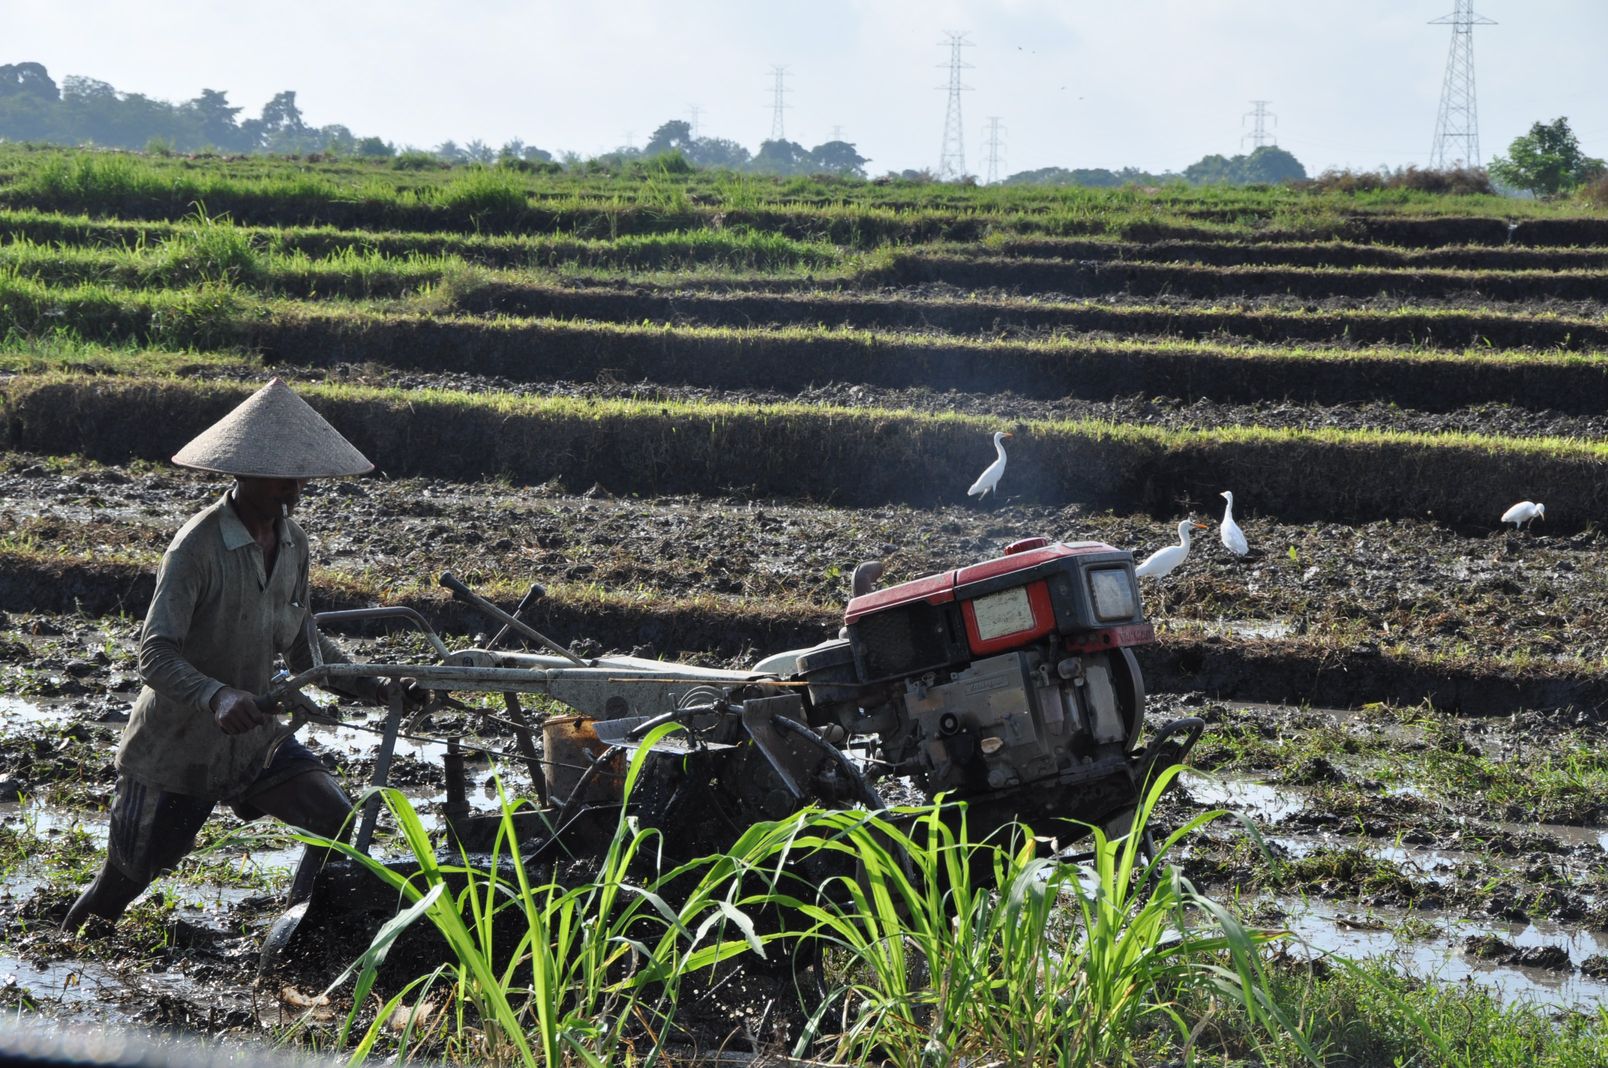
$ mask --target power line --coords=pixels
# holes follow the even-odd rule
[[[772,80],[772,123],[770,140],[777,141],[785,140],[785,131],[784,112],[791,107],[785,103],[785,97],[789,91],[784,84],[788,69],[784,66],[773,66],[771,70]]]
[[[1247,137],[1252,141],[1253,149],[1263,147],[1271,141],[1276,145],[1277,141],[1276,136],[1269,135],[1266,128],[1266,120],[1272,117],[1275,127],[1277,123],[1277,116],[1266,109],[1270,102],[1266,100],[1252,100],[1254,111],[1245,113],[1242,117],[1242,128],[1247,117],[1255,120],[1251,134],[1242,136],[1241,148]]]
[[[1003,158],[1002,151],[1004,146],[1002,135],[1005,128],[999,116],[990,116],[987,121],[986,134],[987,166],[986,183],[992,185],[998,181]]]
[[[971,65],[963,61],[962,48],[973,46],[966,38],[966,33],[946,33],[946,40],[938,43],[950,49],[950,58],[947,64],[938,65],[949,69],[948,85],[937,87],[948,92],[944,132],[938,174],[939,180],[958,180],[966,175],[961,96],[962,91],[968,91],[972,88],[961,83],[961,70],[971,69]]]
[[[1452,25],[1452,34],[1429,165],[1431,169],[1441,170],[1453,166],[1479,167],[1481,163],[1479,147],[1472,32],[1475,25],[1496,25],[1494,21],[1474,13],[1472,0],[1455,0],[1455,12],[1431,21],[1432,25]]]

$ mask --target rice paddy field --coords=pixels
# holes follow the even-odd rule
[[[378,1056],[401,1047],[468,1063],[636,1063],[725,1055],[891,1064],[1600,1064],[1608,1054],[1608,619],[1608,214],[1580,202],[1276,189],[1038,189],[758,178],[647,168],[622,175],[394,167],[382,162],[153,157],[0,145],[0,1000],[18,1018],[103,1020],[246,1043],[281,1040]],[[381,995],[255,977],[255,951],[286,882],[290,840],[216,818],[207,843],[106,939],[54,932],[104,836],[118,722],[140,684],[133,656],[156,565],[175,528],[226,487],[166,458],[273,375],[282,376],[380,466],[376,477],[312,486],[299,517],[314,538],[317,608],[406,603],[461,637],[480,627],[433,583],[447,569],[507,606],[541,581],[540,626],[575,647],[732,665],[834,635],[855,563],[880,558],[891,583],[987,558],[1022,536],[1101,540],[1144,557],[1191,517],[1215,526],[1228,489],[1253,552],[1234,558],[1205,531],[1180,569],[1143,587],[1159,642],[1141,654],[1154,719],[1202,715],[1209,730],[1153,820],[1181,836],[1155,897],[1106,883],[1133,926],[1110,931],[1077,907],[1079,879],[1048,876],[1065,896],[1032,947],[978,942],[969,967],[1015,958],[1082,961],[1083,970],[1001,978],[957,999],[936,944],[896,927],[863,945],[908,944],[912,959],[835,987],[815,1019],[785,981],[752,971],[742,1013],[707,1010],[730,993],[691,953],[681,1001],[575,1001],[572,1037],[520,1047],[519,1005],[398,993],[401,1006],[471,1004],[469,1016],[393,1026]],[[1157,900],[1226,918],[1190,966],[1126,977],[1095,969],[1094,949],[1156,917]],[[435,752],[422,744],[400,767],[426,823],[441,789]],[[326,730],[313,738],[358,788],[372,739]],[[999,429],[1014,433],[998,497],[966,497]],[[352,650],[386,658],[419,654],[405,639],[347,632]],[[1517,531],[1498,520],[1519,499],[1545,502],[1546,519]],[[846,977],[874,953],[836,927]],[[1159,920],[1149,932],[1159,961],[1178,940]],[[1018,888],[1046,882],[1006,865]]]

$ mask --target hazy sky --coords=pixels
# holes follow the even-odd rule
[[[701,109],[700,133],[734,139],[753,149],[771,132],[770,66],[788,66],[786,136],[809,146],[830,139],[835,126],[868,157],[871,172],[938,165],[945,113],[948,51],[939,44],[947,30],[968,32],[964,130],[968,170],[985,171],[984,120],[997,114],[1005,125],[1004,174],[1044,166],[1180,169],[1207,153],[1248,151],[1243,118],[1253,98],[1269,99],[1278,141],[1312,169],[1427,163],[1451,31],[1427,22],[1452,10],[1454,0],[601,0],[570,3],[500,0],[284,0],[252,4],[196,0],[0,0],[0,62],[41,61],[58,82],[69,73],[99,78],[122,90],[178,102],[217,88],[253,117],[277,90],[293,89],[306,120],[418,147],[480,139],[496,146],[514,137],[552,151],[594,154],[633,140],[639,146],[659,123]],[[1608,157],[1608,89],[1603,88],[1601,49],[1608,40],[1608,0],[1479,0],[1476,10],[1500,23],[1474,33],[1482,155],[1488,160],[1534,122],[1566,114],[1590,154]]]

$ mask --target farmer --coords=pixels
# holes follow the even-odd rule
[[[290,516],[309,478],[365,474],[374,465],[277,377],[174,455],[175,464],[235,477],[234,487],[182,526],[165,553],[141,636],[138,665],[144,682],[116,756],[117,777],[106,859],[99,874],[69,910],[62,928],[77,931],[92,915],[115,921],[155,876],[193,850],[197,833],[218,801],[229,803],[243,820],[272,815],[289,824],[332,839],[341,833],[352,804],[320,761],[253,701],[268,688],[276,653],[298,671],[312,666],[309,637],[317,640],[326,663],[348,659],[313,626],[309,604],[309,554],[306,536]],[[331,686],[359,699],[389,701],[394,682],[365,678]],[[303,863],[291,891],[293,901],[306,896],[317,862]]]

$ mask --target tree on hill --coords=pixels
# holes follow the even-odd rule
[[[42,64],[27,62],[0,66],[0,140],[34,140],[62,144],[138,149],[153,145],[184,152],[205,149],[242,152],[394,154],[395,148],[376,138],[359,138],[343,124],[309,127],[298,108],[294,90],[277,93],[256,118],[237,121],[241,108],[230,104],[224,90],[203,89],[197,97],[177,104],[134,93],[122,93],[106,81],[70,74],[58,86]]]
[[[750,169],[757,172],[778,175],[792,175],[800,173],[800,168],[805,166],[810,158],[808,151],[796,142],[777,139],[762,142],[759,152],[755,155],[749,165]]]
[[[688,154],[695,140],[692,134],[690,124],[682,120],[671,120],[661,125],[652,135],[642,151],[644,156],[656,156],[678,151],[684,156]]]
[[[0,98],[23,96],[50,103],[60,101],[60,91],[44,66],[33,62],[0,65]]]
[[[835,175],[849,177],[865,177],[864,164],[870,160],[859,155],[853,144],[840,140],[833,140],[817,146],[808,153],[807,166],[810,173]]]
[[[258,119],[247,121],[241,124],[243,133],[253,147],[276,153],[289,154],[317,150],[322,147],[313,136],[296,103],[296,92],[288,90],[278,93],[264,106]]]
[[[200,95],[185,104],[183,110],[193,123],[195,134],[203,144],[226,150],[235,150],[245,148],[236,116],[243,108],[229,105],[226,92],[203,88]]]
[[[694,140],[684,154],[688,162],[695,166],[702,167],[736,170],[747,165],[751,158],[747,148],[736,142],[728,139],[704,137]]]
[[[1510,144],[1507,156],[1494,158],[1488,166],[1489,174],[1502,184],[1531,192],[1540,197],[1555,197],[1605,174],[1605,161],[1586,156],[1564,116],[1549,124],[1534,122],[1528,134],[1518,137]]]
[[[1046,167],[1010,175],[1000,184],[1015,185],[1076,186],[1102,188],[1118,187],[1129,184],[1156,185],[1178,180],[1175,174],[1152,174],[1129,166],[1117,171],[1102,168],[1070,169],[1059,167]]]
[[[59,107],[60,90],[43,66],[36,63],[26,63],[0,65],[0,137],[22,140],[48,140],[54,133],[55,113]]]
[[[1307,176],[1304,166],[1290,153],[1276,146],[1260,146],[1249,155],[1223,156],[1219,154],[1209,155],[1184,169],[1183,176],[1187,182],[1198,185],[1223,184],[1227,185],[1270,184],[1305,180]]]
[[[1275,184],[1306,180],[1308,176],[1304,167],[1293,154],[1275,145],[1265,145],[1257,148],[1245,158],[1242,167],[1243,181],[1249,184]]]

